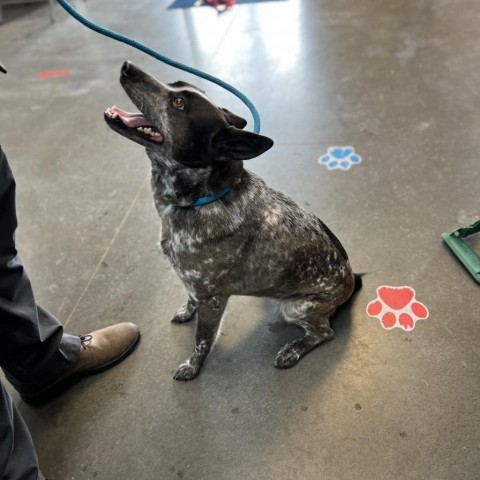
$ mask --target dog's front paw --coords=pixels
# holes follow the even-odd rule
[[[290,368],[296,365],[299,361],[301,357],[298,347],[298,340],[290,343],[285,346],[279,351],[275,360],[274,365],[277,368]]]
[[[192,380],[198,376],[202,367],[191,363],[190,359],[185,362],[185,363],[181,364],[177,370],[174,375],[174,379],[178,381],[187,381]]]
[[[177,323],[177,324],[189,322],[190,321],[194,318],[196,312],[194,309],[193,311],[188,308],[188,304],[186,304],[179,309],[174,316],[171,321],[171,323]]]

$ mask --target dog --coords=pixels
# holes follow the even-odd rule
[[[287,196],[267,186],[264,181],[244,168],[243,161],[257,157],[272,147],[273,141],[267,137],[242,130],[248,122],[226,109],[217,107],[201,90],[185,82],[163,84],[130,62],[125,62],[121,68],[120,84],[141,113],[129,113],[115,106],[105,110],[104,119],[113,130],[144,147],[151,162],[153,199],[162,222],[161,247],[188,291],[188,302],[175,313],[172,323],[182,323],[197,319],[194,351],[186,361],[180,365],[173,378],[186,381],[196,378],[216,340],[224,311],[230,295],[243,295],[269,297],[278,301],[284,318],[304,328],[305,336],[284,346],[277,354],[274,365],[279,368],[294,367],[303,356],[322,343],[334,337],[329,320],[338,307],[346,302],[361,285],[361,277],[352,271],[346,251],[336,237],[321,220],[299,206]]]

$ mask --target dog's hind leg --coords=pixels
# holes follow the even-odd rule
[[[198,301],[197,322],[195,348],[193,353],[184,363],[180,365],[175,374],[174,379],[182,381],[186,381],[191,380],[199,374],[204,363],[216,340],[224,311],[229,297],[216,296],[205,300]]]
[[[196,313],[198,308],[197,301],[191,296],[189,296],[187,303],[180,308],[176,313],[171,321],[173,323],[185,323],[191,321],[194,317]]]
[[[305,329],[305,336],[286,345],[278,352],[274,365],[278,368],[290,368],[297,364],[301,358],[320,344],[333,338],[335,333],[330,327],[329,319],[336,309],[330,305],[326,306],[325,303],[314,299],[298,299],[294,300],[283,301],[281,305],[282,312],[286,320],[300,326]]]

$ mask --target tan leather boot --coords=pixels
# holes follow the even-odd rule
[[[95,331],[87,335],[80,336],[81,344],[81,348],[79,356],[74,366],[68,371],[67,375],[71,375],[81,372],[85,374],[90,374],[99,373],[108,369],[120,362],[131,353],[138,340],[140,335],[138,327],[132,323],[121,323]]]
[[[21,395],[22,399],[28,403],[42,403],[47,401],[54,397],[73,384],[75,381],[83,376],[100,373],[116,365],[128,356],[135,348],[140,338],[139,328],[134,323],[121,323],[92,332],[89,334],[80,336],[81,346],[79,356],[75,364],[58,381],[44,389],[33,394],[25,395]]]

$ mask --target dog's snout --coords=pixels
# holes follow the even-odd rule
[[[133,75],[134,71],[133,64],[129,61],[125,61],[121,69],[121,75],[124,76],[129,76]]]

